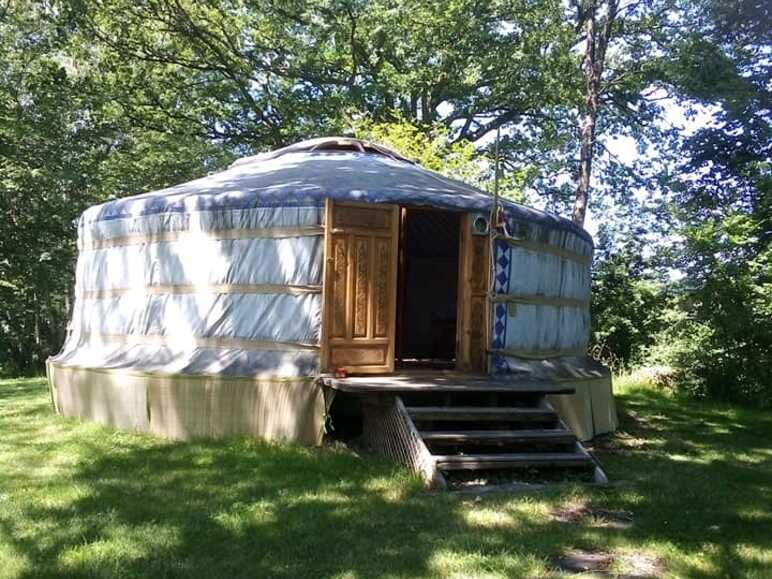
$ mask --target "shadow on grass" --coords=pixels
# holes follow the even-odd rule
[[[418,481],[400,469],[373,458],[365,460],[347,450],[315,449],[238,439],[216,442],[171,443],[144,436],[117,432],[50,417],[37,396],[34,402],[38,417],[28,422],[29,408],[21,407],[14,429],[3,438],[22,467],[0,477],[0,485],[20,491],[12,517],[4,516],[0,505],[0,537],[10,538],[18,563],[17,577],[97,576],[216,577],[442,576],[455,569],[476,571],[490,563],[499,573],[524,575],[563,546],[564,538],[557,533],[544,533],[551,521],[525,516],[513,523],[487,529],[485,533],[467,517],[468,504],[447,495],[427,494]],[[19,392],[18,402],[30,399]]]
[[[653,550],[664,559],[668,573],[691,577],[765,576],[764,553],[772,549],[770,457],[771,420],[763,414],[730,407],[683,403],[651,391],[634,391],[621,398],[622,430],[597,450],[613,479],[629,483],[597,492],[577,487],[530,497],[502,496],[476,501],[422,491],[419,482],[386,462],[358,457],[347,450],[314,449],[237,439],[218,442],[171,443],[146,436],[117,432],[51,416],[45,389],[39,382],[0,383],[0,497],[0,567],[3,561],[3,541],[9,544],[15,577],[99,576],[108,577],[344,577],[482,575],[518,577],[545,573],[549,561],[569,548],[611,551]],[[549,508],[578,499],[597,509],[632,511],[634,524],[624,529],[605,528],[588,521],[565,523],[550,519]]]
[[[754,409],[680,399],[650,388],[638,388],[619,398],[620,428],[617,434],[598,445],[595,452],[609,470],[612,479],[630,481],[628,492],[608,491],[592,498],[595,503],[636,513],[636,524],[629,529],[628,538],[634,542],[663,542],[700,555],[700,565],[676,566],[672,571],[691,577],[769,576],[772,562],[772,416]]]

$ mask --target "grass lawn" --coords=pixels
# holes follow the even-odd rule
[[[604,489],[570,486],[527,494],[480,497],[427,493],[415,478],[390,464],[343,449],[311,449],[239,439],[221,442],[175,443],[55,417],[42,379],[0,380],[0,577],[287,577],[549,577],[558,557],[569,550],[580,550],[611,558],[609,573],[679,577],[772,577],[772,414],[764,411],[674,399],[650,388],[619,381],[622,431],[596,449],[614,485]]]

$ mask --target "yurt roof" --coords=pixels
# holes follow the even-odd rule
[[[261,207],[321,205],[325,198],[351,201],[419,205],[466,211],[490,211],[493,196],[477,188],[426,169],[383,146],[356,139],[331,137],[308,140],[274,151],[240,159],[223,171],[171,187],[143,194],[113,200],[88,209],[83,216],[85,222],[112,220],[164,213],[249,209]],[[503,199],[502,203],[514,219],[538,223],[548,227],[572,231],[591,241],[590,235],[567,219]]]

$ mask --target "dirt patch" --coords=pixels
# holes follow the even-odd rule
[[[565,574],[585,574],[590,573],[608,576],[610,574],[609,570],[615,560],[613,556],[610,552],[594,551],[589,551],[577,549],[573,549],[565,552],[554,560],[555,569],[558,573]]]
[[[623,579],[657,579],[663,576],[663,566],[661,562],[656,556],[641,552],[632,552],[620,554],[604,551],[593,551],[578,549],[570,549],[555,558],[553,564],[556,576],[568,576],[580,574],[589,577],[613,577]]]
[[[638,552],[622,553],[618,559],[622,574],[622,577],[640,579],[658,578],[664,576],[664,566],[658,557],[649,553]]]
[[[551,514],[552,518],[558,522],[578,524],[586,522],[590,522],[596,526],[607,528],[624,529],[630,528],[633,523],[633,513],[629,511],[615,511],[599,508],[591,507],[584,504],[571,504],[552,509]]]

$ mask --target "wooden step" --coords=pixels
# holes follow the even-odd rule
[[[445,471],[478,470],[485,470],[515,468],[545,467],[568,467],[572,468],[591,467],[595,464],[588,455],[582,453],[575,452],[571,453],[525,453],[493,454],[447,455],[434,455],[438,469]]]
[[[417,420],[447,420],[470,421],[488,420],[519,421],[546,421],[555,420],[557,416],[553,410],[542,408],[522,407],[488,407],[466,406],[414,406],[406,408],[411,417]]]
[[[424,441],[428,443],[455,443],[504,442],[547,442],[557,444],[569,444],[576,441],[575,435],[570,431],[563,429],[545,429],[525,430],[480,430],[458,431],[421,431],[420,433]]]

